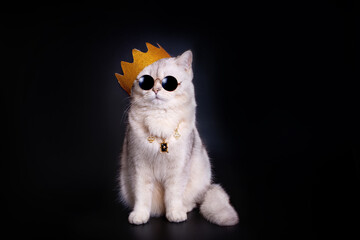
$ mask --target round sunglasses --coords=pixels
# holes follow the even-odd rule
[[[167,76],[161,80],[162,87],[166,90],[169,91],[174,91],[180,84],[175,77],[171,76]],[[153,78],[149,75],[143,75],[143,76],[139,78],[139,85],[141,89],[145,90],[149,90],[153,88],[155,82]]]

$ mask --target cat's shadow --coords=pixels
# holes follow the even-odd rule
[[[212,224],[202,217],[198,209],[195,209],[187,214],[187,220],[183,222],[179,223],[172,223],[167,220],[165,216],[159,217],[154,217],[150,218],[149,222],[143,225],[136,226],[134,225],[130,225],[130,233],[134,239],[148,240],[157,239],[227,239],[228,234],[232,234],[236,231],[238,231],[240,224],[230,227],[220,227],[216,225]]]

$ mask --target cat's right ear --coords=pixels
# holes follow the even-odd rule
[[[193,56],[191,50],[188,50],[186,51],[181,55],[176,58],[176,61],[178,65],[184,66],[186,70],[187,70],[191,69],[192,65],[192,61],[193,57],[191,56]]]

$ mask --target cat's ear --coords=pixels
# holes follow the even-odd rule
[[[192,61],[193,57],[191,56],[193,56],[191,50],[188,50],[186,51],[181,55],[176,58],[176,61],[178,65],[184,66],[186,70],[187,70],[191,69],[192,65]]]

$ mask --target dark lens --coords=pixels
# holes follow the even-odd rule
[[[178,84],[178,82],[175,77],[171,76],[169,76],[165,77],[162,81],[162,86],[165,90],[169,91],[173,91],[177,88]]]
[[[139,82],[139,86],[144,90],[151,90],[149,89],[153,88],[154,84],[154,80],[151,76],[147,75],[143,75],[145,76],[140,77]]]

